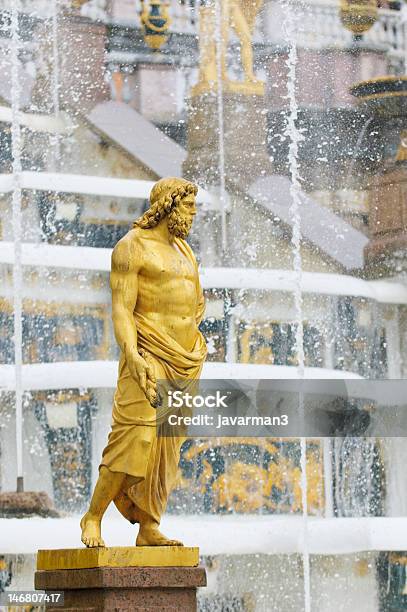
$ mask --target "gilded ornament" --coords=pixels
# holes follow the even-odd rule
[[[344,27],[351,31],[356,36],[360,36],[371,28],[378,18],[378,9],[376,0],[341,0],[340,5],[340,16]]]
[[[198,82],[193,89],[193,95],[199,95],[211,90],[216,90],[218,86],[218,72],[220,72],[224,91],[246,95],[262,95],[264,91],[264,83],[255,77],[252,41],[256,17],[265,0],[210,0],[201,4],[200,11],[200,33],[199,37],[200,53],[199,73]],[[241,49],[240,54],[244,80],[240,81],[232,80],[228,78],[227,55],[231,29],[234,31],[239,40]],[[220,71],[217,64],[218,54],[217,44],[218,29],[220,29]]]
[[[171,22],[168,11],[168,4],[159,0],[146,0],[142,1],[143,7],[140,17],[144,32],[144,39],[148,46],[153,49],[156,50],[160,49],[168,39],[168,35],[167,33]]]

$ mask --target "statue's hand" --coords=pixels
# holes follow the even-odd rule
[[[152,406],[156,405],[157,401],[156,384],[156,380],[153,367],[146,358],[142,356],[138,350],[133,349],[126,352],[126,360],[131,376],[139,383],[141,388]]]
[[[150,403],[152,407],[156,408],[160,405],[160,400],[159,395],[157,391],[156,380],[152,381],[151,379],[147,378],[147,387],[146,396]]]
[[[126,360],[130,373],[135,380],[139,383],[142,389],[146,394],[147,388],[147,377],[154,376],[154,372],[150,372],[151,367],[143,357],[139,353],[137,350],[133,349],[133,350],[126,352]]]

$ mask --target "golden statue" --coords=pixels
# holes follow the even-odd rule
[[[194,96],[216,87],[218,79],[217,58],[217,27],[218,12],[220,17],[221,50],[220,57],[220,70],[225,89],[245,93],[263,93],[264,84],[256,79],[253,67],[253,56],[252,39],[256,17],[262,5],[264,0],[208,0],[200,7],[200,61],[198,82],[193,91]],[[233,81],[228,78],[227,69],[227,53],[229,41],[229,35],[232,28],[239,39],[241,47],[241,59],[244,76],[244,81]],[[216,1],[219,3],[219,11],[217,11]]]
[[[156,384],[157,380],[177,381],[198,380],[206,354],[205,341],[198,327],[204,313],[204,299],[199,280],[197,264],[193,252],[185,240],[191,228],[196,209],[195,199],[197,186],[181,178],[165,178],[155,184],[150,195],[150,208],[134,223],[134,227],[121,239],[113,250],[111,275],[112,313],[115,335],[121,350],[117,387],[115,392],[112,419],[112,427],[99,469],[99,477],[87,512],[81,520],[82,542],[89,547],[105,546],[101,534],[101,519],[112,500],[125,518],[140,525],[136,544],[143,546],[182,545],[179,541],[167,539],[159,530],[160,521],[177,474],[182,437],[164,437],[157,435],[158,418]]]
[[[402,130],[401,134],[400,135],[400,141],[396,156],[395,161],[399,162],[403,162],[407,161],[407,130]]]

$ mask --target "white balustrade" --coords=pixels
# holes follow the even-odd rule
[[[339,10],[339,2],[328,2],[321,0],[313,0],[306,5],[298,4],[298,43],[299,47],[316,48],[332,47],[345,48],[353,43],[353,36],[351,32],[345,29],[340,19]],[[369,45],[383,47],[392,55],[403,56],[405,45],[402,19],[400,11],[380,9],[378,19],[371,29],[363,35],[363,42]],[[273,10],[270,10],[269,19],[273,20]]]
[[[302,47],[319,49],[330,47],[345,48],[352,44],[353,38],[352,33],[344,28],[339,16],[339,2],[335,0],[308,0],[307,4],[299,1],[297,10],[298,24],[298,45]],[[400,11],[385,9],[380,9],[378,19],[372,28],[364,34],[363,41],[367,44],[384,48],[393,56],[404,57],[405,37],[402,16]],[[260,14],[256,24],[254,38],[255,42],[275,43],[279,44],[283,43],[281,23],[284,17],[284,0],[266,0],[264,8]],[[172,21],[170,28],[174,32],[199,34],[199,3],[195,0],[171,0],[169,9]]]
[[[298,2],[296,10],[297,18],[297,43],[299,47],[322,49],[327,47],[346,48],[353,43],[352,33],[344,28],[339,15],[339,0],[309,0],[305,2]],[[405,54],[405,35],[402,15],[401,11],[380,9],[378,19],[372,28],[363,35],[363,42],[386,49],[392,57],[403,58]],[[285,11],[285,0],[266,0],[257,20],[254,36],[254,41],[275,44],[284,44],[283,31],[282,27]],[[180,33],[199,34],[199,0],[167,0],[171,21],[170,32]],[[129,5],[132,5],[132,17],[134,13],[134,25],[140,27],[140,16],[143,6],[142,0],[128,0],[122,3],[116,0],[112,16],[116,22],[129,20]],[[100,12],[106,3],[102,0],[91,0],[82,7],[82,13],[89,13],[88,17],[92,17],[92,7],[95,8],[95,17],[101,18]],[[36,13],[49,18],[49,1],[37,0],[35,4]],[[32,8],[32,0],[23,0],[23,9],[29,13]],[[6,10],[9,5],[9,0],[0,0],[0,10]],[[60,0],[60,6],[68,6],[68,0]],[[122,9],[123,19],[119,16]],[[96,9],[100,9],[97,16]]]
[[[297,13],[298,19],[298,46],[313,48],[335,47],[342,48],[349,46],[353,40],[352,33],[345,29],[340,19],[339,12],[339,2],[335,0],[310,0],[306,3],[298,3]],[[374,46],[385,47],[392,55],[403,56],[405,47],[404,34],[401,12],[387,9],[379,9],[379,19],[370,30],[364,34],[363,41]],[[276,22],[281,22],[284,17],[284,7],[281,0],[269,0],[258,18],[255,30],[254,38],[256,42],[277,43],[282,43],[282,28],[278,26]],[[195,0],[169,0],[169,10],[172,22],[170,28],[174,32],[199,34],[199,3]],[[142,0],[135,0],[137,10],[141,10]]]
[[[193,34],[198,33],[196,20],[197,16],[196,4],[195,0],[184,0],[183,2],[179,0],[171,0],[170,3],[169,11],[172,22],[170,28],[172,32],[193,33]]]

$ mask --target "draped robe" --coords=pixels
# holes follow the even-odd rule
[[[114,400],[112,418],[112,426],[107,445],[103,452],[101,465],[114,472],[121,472],[128,475],[120,492],[114,502],[121,513],[133,523],[139,521],[138,514],[140,509],[158,523],[165,509],[168,498],[176,478],[180,455],[180,449],[185,438],[181,435],[160,436],[159,433],[164,424],[166,412],[157,410],[151,406],[139,384],[130,374],[123,352],[119,362],[118,380]],[[192,351],[187,351],[174,339],[151,323],[146,316],[135,311],[134,318],[137,331],[138,347],[147,352],[147,360],[153,366],[157,380],[165,380],[179,388],[183,384],[187,386],[199,378],[207,352],[204,338],[198,327],[204,313],[204,302],[195,258],[189,245],[183,240],[175,238],[176,245],[181,252],[194,266],[196,273],[197,307],[196,316],[196,335]]]

